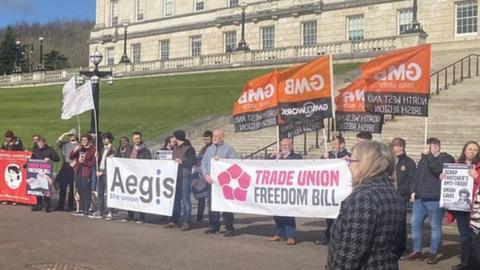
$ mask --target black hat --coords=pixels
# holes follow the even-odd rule
[[[186,136],[185,131],[181,130],[176,130],[173,134],[173,138],[174,136],[177,140],[182,141],[186,141]]]
[[[102,134],[102,138],[105,139],[109,139],[111,141],[115,140],[114,139],[113,134],[110,132],[105,132],[107,133]]]

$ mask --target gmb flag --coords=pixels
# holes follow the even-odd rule
[[[251,80],[246,83],[242,94],[234,105],[233,114],[234,125],[237,132],[252,131],[277,125],[278,105],[278,95],[277,91],[278,87],[278,74],[276,70],[272,72]]]
[[[426,44],[415,47],[403,49],[382,55],[366,63],[361,66],[362,74],[362,79],[366,82],[365,95],[365,107],[368,112],[385,114],[417,116],[428,117],[428,108],[430,89],[430,74],[431,44]]]
[[[331,97],[332,79],[333,72],[332,67],[331,56],[327,55],[301,65],[298,65],[279,73],[279,95],[278,93],[280,115],[283,121],[287,122],[298,121],[320,120],[332,116],[332,101]]]
[[[364,131],[374,133],[381,133],[383,122],[383,114],[373,113],[367,112],[365,109],[365,94],[366,82],[360,79],[359,79],[339,91],[339,95],[335,98],[336,106],[336,116],[337,130],[342,131],[351,131],[360,132]]]

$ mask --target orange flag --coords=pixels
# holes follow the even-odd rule
[[[426,44],[415,47],[403,49],[382,55],[361,66],[362,74],[362,79],[366,82],[365,97],[365,107],[368,112],[376,113],[400,115],[423,116],[428,116],[428,104],[430,92],[430,76],[431,44]]]
[[[332,83],[333,73],[331,60],[331,56],[324,56],[304,64],[298,65],[284,71],[279,74],[279,94],[278,92],[280,115],[285,122],[298,121],[304,121],[319,120],[332,116]]]
[[[278,105],[278,73],[276,70],[272,72],[251,80],[246,83],[242,94],[234,105],[233,114],[235,129],[236,132],[251,131],[256,130],[277,125]]]
[[[383,122],[383,114],[370,113],[365,111],[365,91],[367,84],[364,80],[358,79],[343,89],[339,90],[339,95],[335,98],[336,108],[336,117],[337,129],[340,131],[353,131],[357,132],[366,131],[373,133],[381,133]]]

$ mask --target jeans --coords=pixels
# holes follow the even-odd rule
[[[192,205],[191,202],[191,184],[192,180],[191,178],[187,178],[185,177],[182,182],[181,206],[181,212],[183,216],[183,224],[190,224],[191,222]]]
[[[92,167],[91,176],[91,189],[92,191],[96,191],[97,189],[97,184],[96,167]]]
[[[197,221],[199,222],[203,221],[204,213],[206,202],[206,198],[204,197],[205,198],[200,198],[198,199],[197,212]]]
[[[97,194],[98,198],[97,207],[97,211],[101,213],[101,214],[105,214],[107,209],[106,208],[106,176],[105,174],[98,177],[97,188]]]
[[[441,244],[442,238],[442,225],[444,212],[442,208],[439,207],[439,201],[418,199],[413,204],[411,225],[412,227],[413,249],[414,252],[422,252],[422,229],[424,221],[427,216],[430,218],[431,233],[430,248],[430,254],[437,254]]]
[[[181,177],[177,177],[174,199],[174,204],[173,208],[172,215],[169,220],[169,222],[177,224],[179,224],[180,220],[180,217],[182,209],[182,204],[183,184],[183,180]]]
[[[274,220],[276,224],[277,229],[276,230],[276,234],[274,235],[284,238],[290,239],[294,239],[295,238],[296,230],[296,226],[295,219],[296,218],[292,217],[274,216]]]
[[[470,213],[468,212],[452,211],[452,213],[455,217],[457,225],[458,230],[460,234],[461,244],[461,261],[462,265],[467,265],[470,258],[471,251],[473,243],[473,233],[470,227]]]
[[[67,193],[68,189],[68,206],[69,211],[74,209],[74,189],[73,185],[74,179],[74,172],[73,168],[69,164],[65,162],[60,171],[57,177],[56,181],[58,181],[60,187],[58,204],[57,209],[64,210]]]
[[[77,176],[76,179],[76,184],[80,198],[80,207],[79,211],[83,212],[85,214],[89,212],[89,210],[91,203],[91,198],[92,196],[90,178],[88,177]]]
[[[211,184],[208,184],[208,197],[209,217],[210,229],[213,230],[219,230],[220,228],[220,212],[212,211],[211,208]],[[222,215],[223,218],[223,222],[227,231],[234,231],[234,227],[233,224],[234,220],[234,216],[233,213],[227,212],[223,212]]]

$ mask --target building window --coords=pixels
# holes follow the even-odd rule
[[[168,60],[169,58],[170,41],[168,40],[161,40],[159,45],[160,49],[160,59],[163,60]]]
[[[267,27],[261,28],[261,32],[262,48],[264,50],[273,49],[274,47],[275,34],[275,30],[274,26],[271,26]]]
[[[364,39],[364,16],[362,15],[355,15],[357,16],[352,16],[348,17],[348,40],[351,41],[360,41]]]
[[[225,50],[226,52],[230,52],[234,51],[237,45],[237,35],[236,31],[230,31],[224,33],[224,38]]]
[[[411,9],[404,9],[398,11],[398,32],[399,34],[403,34],[408,30],[413,19],[413,10]]]
[[[174,7],[174,0],[164,0],[164,16],[172,16],[174,11],[173,9]]]
[[[115,64],[115,57],[114,48],[112,47],[108,48],[106,48],[106,53],[107,65],[110,66],[111,66]]]
[[[206,1],[202,0],[195,0],[195,4],[194,9],[196,11],[201,11],[205,9],[205,4],[204,2]]]
[[[131,52],[132,58],[132,63],[136,64],[141,62],[141,44],[132,44],[132,54]]]
[[[312,46],[316,45],[317,41],[317,22],[315,21],[310,21],[302,23],[303,39],[303,46]]]
[[[137,21],[141,21],[144,20],[145,4],[145,0],[137,0]]]
[[[202,39],[201,35],[196,35],[198,36],[192,36],[190,37],[191,49],[191,56],[195,57],[201,55],[202,43]]]
[[[477,32],[478,22],[477,23],[478,17],[478,7],[476,1],[470,1],[466,2],[461,2],[456,4],[456,34],[464,34],[475,33]]]
[[[239,0],[228,0],[228,7],[232,7],[239,6]]]
[[[111,25],[114,26],[118,25],[118,0],[112,0],[111,3]]]

